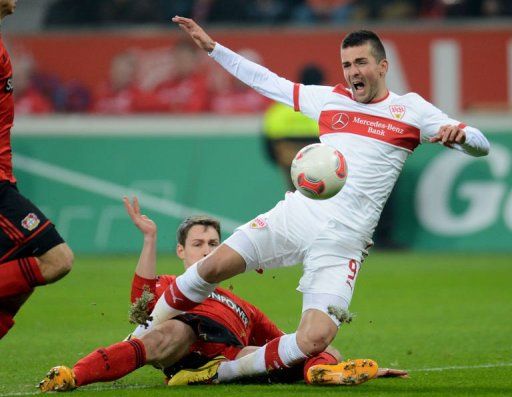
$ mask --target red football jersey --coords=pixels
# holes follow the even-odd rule
[[[13,175],[12,168],[12,153],[10,137],[10,131],[13,124],[14,116],[13,84],[12,77],[12,69],[9,55],[4,46],[2,39],[0,35],[0,180],[8,180],[13,183],[16,181]]]
[[[263,312],[253,305],[224,288],[216,288],[214,292],[202,303],[189,312],[207,317],[224,326],[234,334],[243,346],[262,346],[271,340],[284,334]],[[156,296],[155,301],[162,295],[176,276],[172,275],[160,275],[158,279],[152,280],[145,279],[135,275],[132,285],[131,299],[133,303],[141,294],[146,284]],[[236,354],[228,349],[228,351],[216,351],[216,354],[223,354],[232,360]],[[204,350],[204,348],[199,349],[194,347],[190,350]],[[203,342],[195,345],[204,346]],[[208,350],[205,354],[210,355]]]

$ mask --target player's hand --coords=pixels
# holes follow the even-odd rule
[[[179,16],[172,17],[173,22],[178,24],[180,28],[186,32],[194,41],[198,47],[208,52],[213,51],[216,43],[194,20],[187,18]]]
[[[466,140],[466,135],[465,131],[457,126],[451,125],[443,125],[439,130],[437,134],[429,139],[430,143],[441,142],[443,145],[452,148],[454,143],[460,144],[464,144]]]
[[[127,212],[131,219],[135,225],[145,236],[150,237],[155,237],[157,232],[157,227],[155,223],[145,215],[142,215],[140,211],[140,206],[137,197],[133,197],[133,204],[128,197],[123,197],[123,201]]]
[[[397,377],[402,378],[408,378],[409,376],[407,371],[403,370],[396,369],[390,368],[379,368],[375,377],[376,378],[388,378],[393,377],[393,378]]]

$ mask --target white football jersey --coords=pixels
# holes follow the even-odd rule
[[[339,150],[346,159],[348,171],[346,183],[342,190],[331,199],[314,201],[295,192],[293,199],[309,203],[320,217],[340,221],[349,231],[350,236],[362,242],[362,249],[372,244],[371,238],[385,203],[389,196],[407,158],[419,144],[436,135],[442,125],[457,125],[465,129],[467,137],[465,145],[454,145],[455,149],[474,155],[482,155],[488,153],[489,143],[480,131],[450,118],[417,94],[409,93],[401,96],[391,92],[386,98],[375,103],[360,103],[352,99],[351,92],[341,85],[333,87],[323,86],[307,86],[290,82],[261,66],[249,61],[217,43],[210,55],[233,75],[271,99],[284,103],[318,121],[321,141]]]

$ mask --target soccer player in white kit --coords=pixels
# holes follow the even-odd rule
[[[242,226],[211,254],[191,267],[172,284],[158,302],[152,314],[152,326],[192,308],[207,297],[219,282],[251,269],[279,267],[303,263],[304,271],[298,288],[303,294],[303,313],[297,332],[276,339],[241,359],[211,366],[204,371],[190,373],[190,382],[224,382],[243,376],[259,374],[269,370],[293,365],[325,349],[334,338],[340,325],[339,313],[348,308],[362,261],[372,243],[371,238],[385,203],[407,158],[421,142],[437,142],[473,156],[483,156],[489,152],[489,143],[480,131],[449,117],[417,94],[409,93],[401,96],[389,91],[386,85],[388,63],[383,45],[377,35],[368,31],[357,31],[346,36],[341,45],[341,62],[344,76],[349,88],[295,84],[242,57],[210,38],[202,28],[190,19],[176,16],[172,19],[204,50],[230,73],[270,99],[284,103],[318,121],[321,141],[339,150],[345,157],[349,169],[345,187],[333,198],[326,200],[311,200],[298,193],[288,193],[273,209]],[[333,366],[330,376],[340,371],[340,384],[344,381],[341,369]],[[146,330],[142,326],[134,331],[134,337],[143,334]]]

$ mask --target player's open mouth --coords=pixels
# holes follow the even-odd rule
[[[354,91],[361,93],[364,89],[365,85],[363,82],[355,82],[351,85],[353,85]]]

